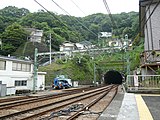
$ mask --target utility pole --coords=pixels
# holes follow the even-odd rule
[[[2,40],[0,39],[1,51],[2,49]]]
[[[94,86],[96,86],[96,65],[94,61]]]
[[[34,62],[34,74],[33,87],[33,93],[37,92],[36,91],[37,81],[37,68],[38,70],[37,57],[38,49],[36,47],[35,49]]]
[[[129,58],[130,60],[129,53],[130,52],[126,52],[127,64],[127,75],[131,74],[130,73],[130,63]],[[128,51],[129,44],[128,39],[128,35],[126,33],[125,37],[126,47],[125,49]]]
[[[49,39],[50,43],[50,65],[51,63],[51,32],[50,35],[50,41]]]

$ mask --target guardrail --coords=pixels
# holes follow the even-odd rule
[[[125,87],[126,87],[126,91],[146,90],[160,90],[160,75],[128,75],[126,80]]]

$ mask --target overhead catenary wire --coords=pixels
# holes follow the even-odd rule
[[[62,24],[68,28],[71,29],[65,24],[58,18],[51,12],[47,9],[41,4],[36,0],[34,0],[35,2],[45,10],[57,20]]]
[[[76,18],[73,19],[76,21],[81,25],[87,30],[91,33],[97,37],[97,34],[92,31],[88,28]],[[54,0],[51,1],[55,4],[68,15],[71,16],[71,14],[64,9],[59,5],[58,6],[58,2],[57,4]]]
[[[41,4],[36,0],[33,0],[44,9],[50,14],[57,20],[65,26],[70,29],[70,28],[59,19],[54,15],[52,14],[54,13],[52,13]],[[88,29],[90,28],[88,28],[79,21],[80,20],[74,19],[79,23],[86,29],[91,33],[96,36],[97,36],[97,34],[90,30]],[[52,2],[53,2],[61,9],[67,14],[70,16],[71,16],[68,12],[61,7],[54,1],[52,0]]]
[[[82,13],[86,16],[85,12],[72,0],[70,0]]]
[[[57,3],[53,0],[51,1],[57,6],[64,12],[69,15],[71,15]]]

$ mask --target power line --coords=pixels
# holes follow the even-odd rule
[[[85,12],[72,0],[70,0],[82,13],[86,16]]]
[[[36,3],[44,9],[57,20],[61,23],[68,28],[70,28],[65,24],[58,18],[51,12],[44,7],[43,5],[38,2],[36,1],[38,0],[34,0]]]
[[[73,19],[76,21],[84,27],[84,28],[97,37],[97,34],[92,31],[88,28],[82,23],[77,19],[75,18]],[[59,5],[53,0],[51,1],[55,4],[62,10],[67,14],[70,16],[72,15],[68,13],[70,12],[68,12]]]
[[[68,12],[64,9],[57,3],[53,0],[51,1],[55,3],[53,4],[57,4],[55,5],[58,6],[62,11],[71,16]]]

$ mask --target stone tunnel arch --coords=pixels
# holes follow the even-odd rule
[[[113,70],[109,70],[111,71],[106,72],[104,76],[104,83],[107,84],[122,84],[122,80],[123,78],[121,74],[122,73],[117,72],[119,71]]]

